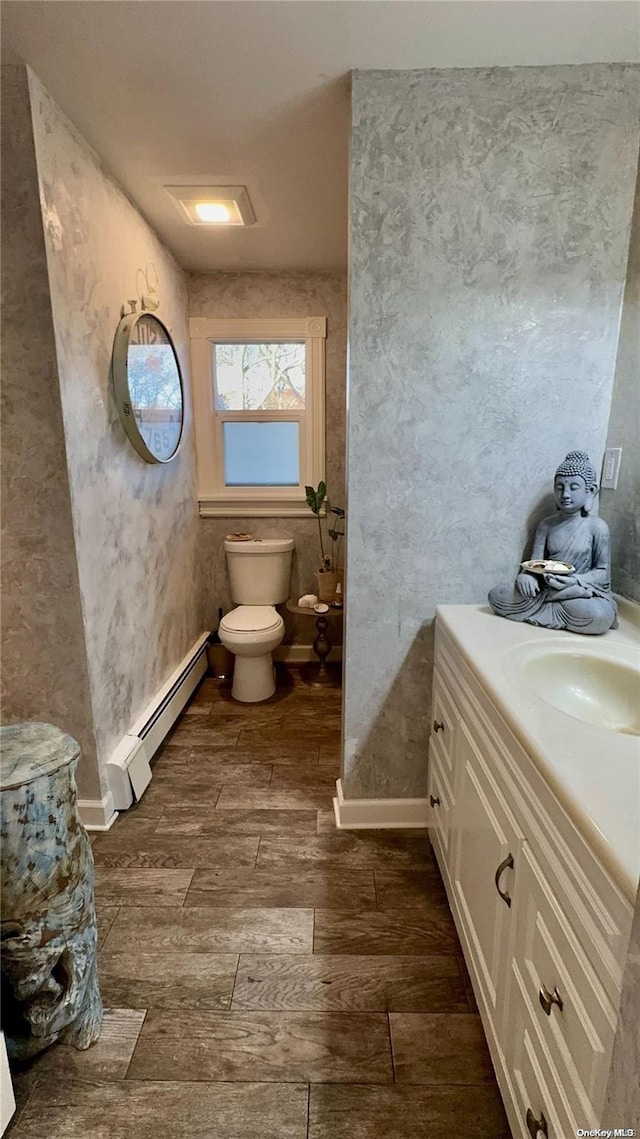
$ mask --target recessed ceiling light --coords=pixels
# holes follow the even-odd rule
[[[221,202],[198,202],[195,206],[195,212],[200,221],[206,223],[227,223],[231,221],[230,212],[228,206]]]
[[[254,224],[256,219],[245,186],[192,186],[164,186],[183,219],[195,225],[244,226]]]

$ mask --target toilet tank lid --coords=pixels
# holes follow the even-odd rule
[[[281,539],[256,539],[248,541],[235,541],[225,540],[224,545],[225,551],[243,555],[265,555],[290,551],[294,549],[294,539],[290,538],[283,538]]]

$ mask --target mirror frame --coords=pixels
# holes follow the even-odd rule
[[[150,464],[171,462],[176,456],[182,442],[184,427],[185,386],[178,356],[173,339],[166,324],[153,312],[145,310],[139,313],[129,313],[122,317],[116,330],[112,355],[112,373],[115,396],[121,422],[129,440],[140,457]],[[127,363],[132,334],[137,324],[144,317],[151,317],[160,325],[166,336],[172,351],[178,374],[182,403],[182,418],[178,440],[175,449],[168,458],[160,458],[150,450],[140,431],[131,405]]]

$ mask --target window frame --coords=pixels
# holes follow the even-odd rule
[[[199,512],[204,517],[308,516],[304,485],[316,485],[325,478],[325,371],[326,317],[304,317],[300,318],[241,318],[229,319],[191,318],[189,323],[191,354]],[[287,341],[305,343],[305,410],[232,411],[216,409],[213,367],[213,348],[216,343],[262,343]],[[275,487],[229,487],[224,485],[224,462],[222,425],[224,421],[247,422],[298,422],[300,426],[300,482],[297,486]]]

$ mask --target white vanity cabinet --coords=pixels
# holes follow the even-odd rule
[[[509,965],[508,951],[512,941],[513,903],[519,872],[522,834],[495,778],[489,751],[478,737],[474,737],[467,724],[461,722],[458,732],[456,756],[458,785],[450,826],[452,855],[450,873],[456,905],[464,920],[467,937],[467,947],[492,1025],[496,1030],[502,1020],[505,991],[503,980]]]
[[[429,758],[429,792],[433,815],[431,837],[469,969],[513,1135],[519,1139],[566,1139],[580,1128],[599,1127],[616,1024],[623,963],[631,925],[632,906],[609,875],[509,727],[450,634],[437,622],[432,731]]]

